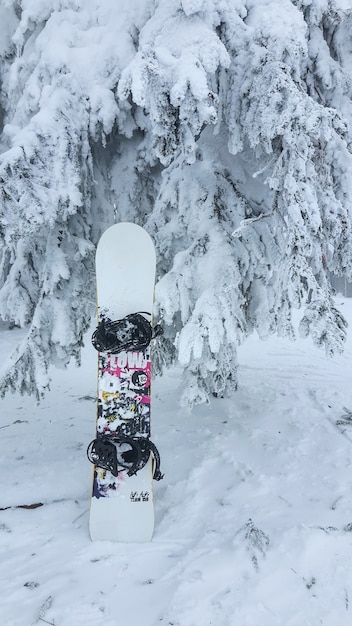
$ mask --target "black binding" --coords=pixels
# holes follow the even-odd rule
[[[106,469],[111,472],[113,476],[117,477],[119,471],[127,471],[128,476],[132,476],[145,466],[148,461],[151,453],[153,455],[154,463],[154,467],[153,478],[158,481],[162,479],[163,475],[160,470],[160,455],[154,443],[148,439],[144,438],[135,438],[124,436],[113,434],[115,435],[104,435],[90,442],[87,449],[87,456],[90,462],[103,469]],[[129,445],[129,449],[123,449],[124,444]]]
[[[99,323],[97,328],[92,335],[92,343],[96,350],[100,352],[107,352],[115,354],[125,350],[132,350],[137,351],[146,349],[151,341],[152,335],[152,328],[150,322],[140,313],[133,313],[120,320],[112,321],[103,318]]]

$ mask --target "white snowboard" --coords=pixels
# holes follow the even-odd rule
[[[102,236],[97,247],[96,258],[98,320],[103,317],[113,320],[123,319],[128,314],[142,312],[152,313],[154,292],[156,258],[153,242],[144,229],[132,223],[119,223],[109,228]],[[93,474],[93,484],[89,524],[91,540],[108,540],[116,542],[146,542],[152,539],[154,524],[152,461],[151,457],[147,464],[133,476],[128,476],[127,471],[121,471],[116,478],[107,470],[95,467]],[[116,355],[99,354],[98,365],[97,433],[107,435],[122,432],[136,436],[141,432],[146,436],[150,436],[150,381],[151,375],[150,346],[143,352],[122,352]],[[148,379],[145,389],[136,391],[132,382],[132,376],[135,371],[141,372]]]

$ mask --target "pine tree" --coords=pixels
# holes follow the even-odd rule
[[[156,351],[159,368],[178,361],[184,369],[184,403],[204,402],[212,395],[231,394],[237,385],[237,345],[254,329],[264,338],[273,332],[293,337],[292,308],[302,308],[300,330],[331,354],[343,348],[346,326],[331,297],[330,274],[352,276],[350,174],[352,162],[350,133],[352,53],[345,44],[352,18],[343,0],[153,0],[123,2],[88,0],[52,2],[8,1],[2,6],[2,36],[0,43],[2,186],[0,221],[3,244],[1,254],[0,313],[3,320],[26,329],[24,339],[5,372],[1,386],[40,394],[48,383],[48,363],[64,364],[78,352],[94,308],[93,249],[102,230],[114,221],[131,220],[146,226],[157,244],[159,267],[155,302],[166,331]]]
[[[147,35],[132,62],[124,72],[119,86],[121,98],[129,94],[131,101],[148,112],[150,123],[143,138],[150,150],[164,166],[155,206],[147,223],[159,246],[161,279],[157,288],[158,305],[168,327],[164,352],[176,343],[175,357],[184,365],[184,402],[205,401],[211,393],[228,394],[236,387],[236,346],[254,327],[262,338],[274,332],[295,337],[291,319],[292,307],[304,307],[300,329],[331,354],[342,349],[346,326],[332,299],[329,278],[330,272],[351,274],[351,192],[347,177],[352,163],[347,123],[350,113],[350,80],[347,73],[351,57],[346,50],[338,53],[350,16],[342,7],[328,3],[260,2],[246,3],[192,1],[161,3],[149,22]],[[160,361],[167,361],[161,350]]]

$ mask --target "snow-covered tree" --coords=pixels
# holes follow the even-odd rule
[[[95,302],[94,269],[94,246],[102,229],[113,220],[113,212],[106,217],[103,208],[97,215],[92,208],[92,197],[95,183],[93,157],[95,144],[106,144],[119,119],[119,109],[113,93],[119,76],[121,60],[128,56],[132,45],[120,22],[121,34],[116,42],[114,29],[107,26],[111,18],[117,23],[117,8],[107,11],[96,2],[34,2],[1,2],[1,96],[2,126],[1,141],[2,157],[0,165],[1,193],[0,221],[3,244],[1,252],[0,313],[2,319],[27,330],[21,344],[5,365],[1,389],[13,388],[40,395],[49,383],[47,371],[49,363],[66,364],[72,356],[79,358],[82,336],[90,321]]]
[[[2,387],[41,392],[47,384],[47,366],[49,362],[64,363],[78,352],[92,312],[94,299],[93,250],[101,231],[116,220],[132,220],[145,226],[156,242],[159,257],[156,311],[163,319],[165,333],[156,350],[159,367],[177,361],[184,367],[183,398],[186,403],[207,401],[211,394],[228,394],[237,387],[236,347],[254,328],[263,338],[272,332],[294,336],[291,307],[302,307],[300,330],[331,353],[342,349],[346,324],[332,301],[329,274],[352,276],[351,185],[352,12],[346,0],[122,0],[46,0],[2,0],[0,45],[2,185],[0,220],[3,243],[1,254],[0,313],[3,320],[27,329],[25,339],[5,370]]]

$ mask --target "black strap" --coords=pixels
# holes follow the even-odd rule
[[[150,451],[152,453],[154,461],[154,468],[153,479],[157,481],[163,479],[164,475],[165,474],[161,473],[160,466],[160,455],[158,450],[154,443],[150,440],[147,440]]]
[[[160,455],[155,445],[151,440],[144,438],[136,438],[119,435],[106,435],[97,438],[88,445],[87,452],[87,456],[90,462],[103,469],[107,469],[116,477],[119,471],[125,470],[129,476],[133,476],[147,464],[151,453],[154,460],[154,467],[153,478],[158,481],[162,479],[164,475],[160,472]],[[118,455],[118,447],[124,443],[129,445],[131,450]]]
[[[152,337],[152,330],[150,322],[140,313],[134,313],[128,315],[124,318],[112,321],[103,318],[99,323],[97,328],[92,335],[92,343],[96,350],[100,352],[108,352],[116,354],[124,350],[132,350],[136,351],[143,350],[149,345]],[[151,314],[145,312],[146,316]]]

